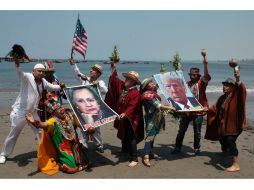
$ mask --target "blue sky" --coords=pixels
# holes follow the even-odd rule
[[[200,59],[200,48],[206,48],[208,53],[208,58],[211,60],[235,58],[239,59],[244,58],[254,58],[254,27],[253,23],[254,17],[254,11],[147,11],[42,11],[1,11],[0,13],[0,23],[1,27],[0,40],[0,56],[5,56],[15,42],[16,43],[23,45],[30,57],[53,58],[68,58],[70,54],[71,45],[77,17],[78,13],[80,14],[80,19],[87,32],[88,38],[88,47],[86,59],[107,59],[110,55],[114,44],[118,45],[120,56],[122,60],[146,60],[169,61],[177,51],[184,60],[193,60]],[[76,58],[82,58],[78,54]]]

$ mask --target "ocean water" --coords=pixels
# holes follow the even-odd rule
[[[227,62],[209,62],[208,68],[212,79],[209,84],[207,89],[207,93],[222,93],[222,86],[221,82],[227,78],[230,77],[234,78],[233,74],[233,70],[228,66]],[[149,62],[149,64],[145,64],[145,63],[141,61],[130,64],[118,64],[117,66],[120,77],[122,77],[121,73],[126,72],[133,70],[137,71],[140,75],[141,81],[145,78],[153,75],[159,73],[160,67],[160,63],[164,63],[165,66],[168,71],[173,70],[171,65],[167,62]],[[15,72],[15,67],[13,62],[0,62],[0,92],[19,89],[19,80]],[[77,85],[77,82],[73,76],[69,63],[65,62],[63,63],[55,63],[54,66],[56,71],[55,75],[56,74],[60,80],[67,84],[67,86]],[[240,63],[241,79],[246,85],[248,93],[254,93],[254,63]],[[78,66],[81,72],[88,74],[91,66],[97,63],[102,64],[104,73],[100,78],[108,84],[108,79],[111,73],[110,66],[109,64],[104,64],[101,62],[88,62],[86,63],[78,63]],[[190,62],[183,62],[182,65],[185,78],[187,80],[189,79],[188,72],[191,67],[196,67],[200,68],[200,73],[203,74],[203,64],[200,62]],[[28,64],[21,64],[22,70],[26,72],[31,72],[33,67],[36,63],[30,63]]]
[[[5,106],[9,106],[13,104],[18,94],[19,88],[20,83],[15,71],[15,64],[12,62],[0,62],[0,108]],[[228,66],[227,62],[221,62],[211,61],[208,66],[209,72],[212,78],[207,88],[207,93],[210,105],[215,103],[216,100],[222,92],[222,86],[221,82],[230,77],[234,78],[233,74],[233,70]],[[241,80],[246,84],[247,90],[247,110],[249,118],[254,118],[254,114],[253,110],[254,104],[254,63],[240,63],[241,76]],[[163,62],[149,62],[149,64],[146,64],[142,61],[131,64],[118,64],[117,67],[120,78],[124,79],[120,73],[127,72],[133,70],[137,71],[140,75],[141,80],[147,77],[150,77],[155,74],[159,73],[160,69],[160,63],[163,63]],[[65,62],[66,63],[55,63],[54,65],[58,78],[68,86],[78,85],[74,77],[69,63]],[[81,73],[88,74],[91,66],[97,63],[101,64],[103,67],[103,74],[100,78],[107,83],[111,73],[110,64],[103,64],[103,62],[91,62],[83,63],[78,63],[78,68],[79,66]],[[184,74],[186,80],[190,79],[188,75],[190,67],[196,67],[200,68],[201,75],[203,72],[203,64],[200,62],[188,61],[190,62],[183,62],[182,66]],[[31,72],[35,64],[36,63],[29,63],[27,64],[21,64],[22,70],[26,72]],[[168,71],[173,70],[169,62],[164,62],[166,68]]]

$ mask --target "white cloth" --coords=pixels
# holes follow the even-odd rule
[[[88,149],[89,134],[85,132],[81,129],[78,127],[76,130],[78,137],[79,141],[84,147]],[[95,144],[97,148],[103,148],[102,138],[101,137],[100,129],[101,128],[97,127],[96,126],[95,131],[91,136],[91,139]]]
[[[42,84],[38,87],[40,91],[41,92],[38,92],[37,85],[35,81],[35,79],[32,73],[25,73],[21,71],[20,67],[16,67],[16,72],[20,79],[20,92],[15,102],[12,107],[12,110],[10,116],[11,124],[11,128],[10,132],[6,138],[2,149],[1,155],[3,155],[7,157],[12,153],[17,140],[20,133],[24,127],[27,123],[25,117],[26,113],[32,113],[32,114],[36,120],[40,120],[38,115],[37,113],[37,109],[42,91],[42,87],[40,87]],[[46,89],[50,91],[56,91],[61,89],[59,85],[54,85],[48,82],[44,79],[42,79],[43,85],[44,85],[44,89]],[[39,142],[40,138],[39,130],[32,126],[31,126],[34,131],[35,134],[38,142]]]
[[[88,85],[93,84],[89,82],[90,78],[88,76],[88,80],[85,81],[81,79],[78,75],[83,75],[80,71],[77,65],[76,64],[72,65],[71,64],[72,71],[73,69],[74,76],[81,85]],[[102,138],[101,137],[100,128],[96,126],[95,131],[91,136],[92,139],[95,144],[96,144],[97,148],[103,148]],[[89,134],[78,128],[76,129],[80,143],[85,147],[88,148]],[[100,92],[101,96],[105,95],[107,93],[108,89],[104,81],[103,80],[99,80],[98,83],[98,89]]]

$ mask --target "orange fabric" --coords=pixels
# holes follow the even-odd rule
[[[42,173],[44,173],[48,175],[53,175],[59,171],[59,167],[57,163],[56,164],[57,157],[57,153],[55,149],[53,144],[51,142],[50,136],[48,132],[43,131],[42,136],[40,143],[38,147],[37,155],[38,161],[38,167]]]

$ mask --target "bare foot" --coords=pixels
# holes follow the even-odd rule
[[[128,167],[132,167],[131,168],[136,166],[136,165],[139,163],[135,161],[131,161],[128,165]]]
[[[233,164],[232,166],[226,169],[228,172],[236,172],[240,170],[240,168],[238,164]]]
[[[144,156],[142,161],[145,166],[150,167],[151,165],[149,159],[149,155],[146,155]]]

